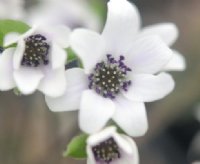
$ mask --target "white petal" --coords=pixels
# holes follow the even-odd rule
[[[108,127],[104,129],[97,133],[95,133],[89,136],[89,138],[87,140],[87,144],[91,146],[93,146],[103,141],[109,137],[112,136],[116,135],[116,127],[112,126],[111,126],[109,127]]]
[[[82,29],[77,29],[79,30],[75,30],[71,35],[71,37],[70,42],[73,49],[81,59],[83,63],[85,72],[88,73],[91,71],[100,59],[106,55],[105,52],[105,43],[101,36],[98,34],[94,32],[88,30]]]
[[[115,103],[116,107],[116,111],[113,117],[113,119],[128,135],[133,136],[135,137],[144,135],[146,132],[148,128],[148,125],[146,112],[145,108],[144,103],[138,102],[134,102],[127,99],[121,96],[121,97],[117,98]]]
[[[25,49],[25,44],[24,40],[20,39],[17,44],[16,51],[15,49],[13,60],[14,69],[19,69],[21,65],[21,60],[22,60]]]
[[[86,90],[88,91],[84,91],[84,92],[81,99],[81,103],[79,117],[79,125],[82,130],[87,133],[93,133],[98,131],[105,126],[107,122],[112,116],[115,110],[115,108],[114,104],[111,100],[107,98],[103,98],[103,97],[97,94],[92,90]]]
[[[52,39],[63,48],[67,48],[69,45],[69,36],[71,31],[70,30],[67,26],[62,25],[58,25],[60,26],[57,26],[53,28],[51,28],[51,33],[53,38]]]
[[[151,25],[153,26],[148,26],[143,29],[140,34],[141,35],[145,36],[146,35],[159,35],[164,42],[168,45],[170,46],[177,40],[179,32],[178,33],[178,29],[176,25],[172,23],[160,23],[162,24]]]
[[[129,142],[127,142],[124,138],[123,139],[121,135],[118,134],[120,133],[115,132],[115,134],[111,137],[113,137],[117,144],[123,152],[123,153],[128,154],[132,154],[133,152],[131,145],[130,146]]]
[[[87,161],[87,164],[97,164],[95,159],[91,148],[90,145],[87,145],[86,149],[87,153],[87,159],[88,157]]]
[[[9,90],[15,87],[15,84],[13,76],[13,55],[15,50],[14,48],[10,48],[5,50],[4,51],[1,55],[0,53],[0,90],[4,91]]]
[[[24,39],[30,36],[35,34],[35,33],[39,34],[38,33],[40,34],[40,26],[38,25],[33,25],[32,28],[31,28],[20,37],[20,39]],[[41,32],[41,34],[42,34],[42,33]]]
[[[173,52],[173,56],[172,58],[168,63],[163,69],[163,71],[184,71],[186,68],[186,62],[184,57],[179,52],[175,51]]]
[[[52,67],[53,69],[57,69],[62,67],[66,65],[65,64],[67,58],[67,54],[64,49],[63,49],[59,46],[57,44],[53,43],[51,49],[51,59]]]
[[[129,137],[125,135],[122,135],[123,138],[128,142],[132,149],[132,153],[130,154],[122,154],[122,157],[124,157],[115,162],[117,164],[139,164],[139,156],[138,149],[135,142]]]
[[[81,97],[82,93],[88,86],[88,82],[87,77],[84,73],[82,69],[78,68],[74,68],[66,71],[65,75],[67,83],[67,87],[65,91],[64,95],[56,98],[49,97],[47,96],[45,97],[46,101],[47,104],[51,111],[58,112],[67,111],[78,110],[80,106]]]
[[[132,46],[132,47],[125,55],[127,59],[128,66],[131,67],[133,72],[140,73],[156,73],[162,70],[163,67],[169,62],[172,57],[173,53],[159,37],[153,36],[151,37],[146,37],[138,39]]]
[[[8,33],[4,38],[3,44],[4,42],[4,47],[6,47],[14,43],[16,43],[19,38],[20,34],[15,32],[11,32],[13,33]]]
[[[174,88],[174,81],[172,78],[172,76],[166,73],[161,73],[157,75],[143,74],[133,74],[131,78],[132,83],[127,92],[123,92],[124,95],[129,99],[135,101],[150,102],[161,99],[169,94]]]
[[[87,164],[96,164],[96,162],[91,160],[91,159],[88,158],[87,160]]]
[[[136,6],[135,6],[126,0],[110,0],[110,2],[108,2],[108,12],[106,24],[102,34],[105,38],[107,42],[108,46],[108,49],[109,53],[116,53],[119,55],[118,53],[122,53],[125,47],[126,48],[131,43],[136,35],[140,27],[140,16]]]
[[[34,92],[37,88],[40,82],[40,81],[43,77],[44,76],[42,72],[38,69],[34,68],[20,67],[20,69],[16,70],[14,70],[14,78],[17,86],[20,91],[24,94],[30,94]]]
[[[43,79],[42,79],[38,88],[41,91],[46,95],[52,97],[57,97],[63,95],[65,91],[66,87],[65,69],[65,67],[61,67],[60,69],[52,70],[47,70]]]

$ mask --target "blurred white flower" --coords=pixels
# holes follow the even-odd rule
[[[43,22],[51,24],[65,24],[69,26],[71,28],[82,27],[86,27],[91,29],[98,30],[100,27],[100,22],[99,18],[96,14],[91,8],[87,0],[42,0],[41,3],[40,3],[33,8],[27,19],[30,23],[39,23]]]
[[[9,18],[14,19],[19,19],[23,18],[24,14],[24,1],[22,0],[0,0],[0,19],[5,19]]]
[[[65,69],[66,53],[63,48],[69,46],[69,43],[68,43],[70,31],[67,27],[62,26],[58,26],[54,28],[41,26],[38,26],[31,29],[27,32],[25,34],[21,35],[15,33],[11,33],[6,36],[4,42],[4,46],[7,46],[13,43],[17,42],[17,48],[9,48],[4,51],[0,57],[0,90],[7,90],[11,89],[16,86],[23,94],[31,94],[37,89],[49,96],[53,97],[62,95],[64,93],[66,86]]]
[[[87,164],[101,164],[99,163],[106,164],[111,164],[109,163],[116,164],[138,164],[139,162],[138,152],[137,147],[135,143],[130,137],[120,134],[116,132],[116,128],[112,127],[109,127],[104,130],[89,137],[87,141],[87,148],[88,160]]]
[[[71,46],[81,59],[85,69],[76,68],[66,71],[66,77],[68,80],[68,85],[65,94],[59,98],[53,99],[46,96],[46,101],[49,107],[53,111],[67,111],[80,109],[79,120],[80,129],[88,133],[92,133],[100,130],[107,122],[111,118],[128,134],[132,136],[139,136],[144,135],[148,127],[144,102],[151,102],[162,98],[169,94],[174,89],[174,82],[171,76],[166,73],[159,73],[172,57],[173,53],[159,37],[155,36],[149,36],[133,37],[137,34],[140,27],[140,19],[137,8],[126,0],[111,0],[108,4],[108,15],[106,24],[101,36],[98,33],[83,29],[78,29],[73,32],[71,36]]]
[[[200,164],[200,162],[196,161],[197,162],[191,163],[194,164]]]

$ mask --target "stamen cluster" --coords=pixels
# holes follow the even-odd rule
[[[25,51],[23,55],[23,59],[22,60],[21,65],[32,67],[37,67],[41,65],[42,64],[47,65],[49,62],[48,58],[49,50],[50,47],[48,43],[47,44],[47,39],[43,36],[39,34],[35,34],[37,35],[32,35],[25,39]]]
[[[127,92],[128,86],[132,85],[130,80],[127,80],[127,73],[132,70],[124,64],[124,60],[125,60],[124,56],[120,56],[119,60],[118,61],[113,58],[112,55],[108,54],[107,57],[107,62],[103,61],[99,63],[97,63],[95,68],[92,74],[89,75],[89,88],[92,89],[93,89],[99,94],[106,98],[109,98],[114,99],[116,95],[120,92],[121,89]]]
[[[93,153],[96,161],[105,164],[103,163],[108,164],[109,164],[116,159],[119,159],[121,157],[118,145],[117,144],[113,138],[112,137],[106,140],[107,141],[102,142],[99,144],[93,147],[92,148]]]

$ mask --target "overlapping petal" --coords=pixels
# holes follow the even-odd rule
[[[131,101],[121,96],[122,97],[118,97],[115,101],[116,111],[113,117],[113,119],[125,132],[131,136],[141,136],[145,134],[148,128],[148,125],[146,112],[145,107],[143,102],[137,102]]]
[[[146,73],[153,74],[158,72],[161,71],[164,66],[169,62],[173,55],[173,54],[172,50],[168,47],[167,46],[159,37],[155,36],[146,36],[148,37],[143,37],[138,39],[133,43],[131,48],[126,52],[123,53],[125,53],[127,65],[132,68],[132,72],[139,73]]]
[[[184,71],[186,68],[186,63],[185,59],[182,54],[181,54],[178,52],[174,50],[173,53],[172,59],[167,63],[168,64],[164,66],[163,71]]]
[[[123,163],[128,164],[139,164],[139,156],[138,149],[135,142],[129,137],[125,135],[122,135],[122,136],[129,144],[132,149],[132,153],[130,154],[122,154],[126,156],[118,161],[116,161],[116,164],[125,164]]]
[[[6,47],[12,44],[17,42],[19,38],[20,34],[19,33],[11,32],[13,33],[8,33],[4,38],[3,44],[4,42],[4,47]]]
[[[105,42],[104,40],[98,33],[94,32],[84,29],[76,29],[71,35],[71,37],[70,42],[73,49],[81,59],[83,63],[85,72],[88,73],[93,69],[97,62],[102,59],[106,55],[105,52]]]
[[[159,24],[148,26],[142,29],[139,35],[139,37],[151,35],[158,35],[166,44],[170,46],[177,40],[178,36],[179,33],[177,28],[175,24],[171,23],[161,23]]]
[[[67,82],[67,86],[65,92],[62,96],[55,98],[54,98],[47,96],[45,97],[46,101],[47,104],[51,111],[58,112],[67,111],[78,110],[80,107],[81,96],[83,91],[88,87],[87,80],[87,78],[82,69],[78,68],[72,68],[74,69],[67,70],[65,74],[65,77]]]
[[[60,47],[65,48],[69,47],[69,39],[71,30],[66,26],[62,25],[57,25],[59,26],[56,26],[52,28],[50,28],[50,29],[49,32],[50,30],[52,37],[52,41],[53,39],[55,43],[56,42]]]
[[[9,90],[15,87],[16,86],[13,75],[13,55],[15,48],[11,48],[4,50],[5,51],[1,54],[0,55],[0,90],[5,91]]]
[[[44,76],[44,75],[41,70],[37,69],[29,68],[25,67],[21,67],[21,68],[14,71],[14,79],[16,83],[19,90],[24,94],[30,94],[34,92],[37,88],[41,80]]]
[[[64,49],[63,50],[60,46],[55,43],[53,43],[51,49],[51,53],[50,55],[51,59],[50,59],[52,66],[53,69],[58,69],[64,66],[67,58],[67,54]]]
[[[125,96],[129,99],[134,101],[145,102],[149,102],[153,101],[158,100],[168,95],[174,88],[175,84],[173,78],[172,80],[172,76],[166,73],[161,73],[157,75],[143,74],[132,74],[132,77],[130,77],[132,82],[132,83],[127,92],[123,92],[124,96]]]
[[[50,97],[57,97],[63,95],[65,91],[66,87],[66,81],[65,72],[65,68],[64,66],[58,69],[53,70],[49,69],[45,71],[45,75],[43,79],[41,81],[38,87],[38,89],[44,93],[46,95]]]
[[[13,60],[13,65],[14,69],[19,69],[21,65],[21,63],[25,49],[25,44],[24,40],[20,39],[18,42],[17,46],[14,53]]]

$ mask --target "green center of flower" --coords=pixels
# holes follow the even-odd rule
[[[112,137],[106,140],[107,141],[102,142],[97,145],[93,147],[92,148],[93,153],[96,161],[97,162],[104,164],[109,164],[113,161],[120,158],[121,157],[118,145],[117,144],[113,138]]]
[[[39,34],[34,34],[36,35],[32,35],[25,39],[25,49],[21,63],[21,65],[31,67],[37,67],[41,65],[47,65],[49,62],[48,58],[49,50],[50,47],[48,43],[47,44],[47,39],[43,36]]]

